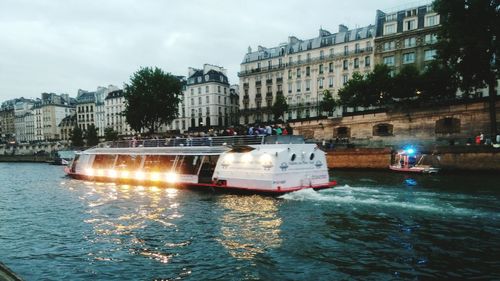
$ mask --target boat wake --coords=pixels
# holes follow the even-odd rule
[[[444,197],[443,194],[426,191],[404,190],[392,188],[368,187],[352,187],[348,185],[344,185],[336,188],[318,191],[310,189],[305,189],[283,195],[279,198],[292,201],[302,201],[325,202],[335,204],[339,207],[366,208],[377,208],[376,212],[403,211],[417,211],[429,213],[477,218],[478,217],[487,217],[500,219],[500,214],[491,210],[472,207],[471,200],[475,201],[479,199],[483,200],[486,198],[478,198],[474,196],[469,196],[461,194],[448,194]]]

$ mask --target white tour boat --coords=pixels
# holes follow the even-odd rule
[[[71,164],[66,169],[66,173],[71,177],[79,179],[125,183],[155,185],[197,186],[217,190],[280,194],[307,188],[322,189],[336,186],[336,181],[330,181],[325,154],[316,144],[305,143],[302,136],[246,136],[214,137],[155,139],[138,141],[112,142],[103,143],[98,146],[78,153]]]

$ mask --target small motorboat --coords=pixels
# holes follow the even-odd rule
[[[413,148],[409,148],[398,151],[395,161],[389,168],[394,171],[403,172],[416,173],[433,174],[438,172],[439,168],[427,163],[427,158],[431,158],[426,154],[420,154]]]

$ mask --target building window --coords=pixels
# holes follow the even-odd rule
[[[323,74],[323,64],[320,64],[319,67],[319,74]]]
[[[291,79],[292,77],[292,70],[288,70],[288,78]]]
[[[387,15],[386,16],[386,22],[393,21],[397,20],[397,14],[395,13]]]
[[[404,46],[404,48],[414,47],[416,44],[416,38],[414,37],[410,37],[412,38],[405,38],[403,42]]]
[[[311,81],[312,80],[306,80],[305,83],[306,87],[306,91],[310,91]]]
[[[447,134],[460,133],[460,123],[461,125],[460,119],[457,118],[447,117],[436,121],[435,126],[435,133],[440,134]]]
[[[355,45],[355,53],[359,53],[360,51],[360,45],[361,44],[357,43]]]
[[[322,49],[320,52],[320,59],[324,59],[324,52]]]
[[[331,61],[329,64],[329,72],[332,73],[333,71],[333,64]]]
[[[297,58],[297,62],[300,64],[302,62],[301,59],[301,55],[298,55]]]
[[[209,98],[209,96],[206,96],[206,103],[209,104],[210,103]],[[219,97],[219,102],[220,100],[220,95]]]
[[[343,60],[343,70],[347,70],[348,68],[348,60]]]
[[[297,68],[297,78],[300,78],[301,76],[301,72],[300,68]]]
[[[393,132],[393,125],[384,123],[382,124],[378,124],[374,126],[373,127],[373,132],[372,130],[373,136],[392,136]]]
[[[383,45],[383,51],[386,51],[391,50],[395,48],[395,42],[393,41],[389,41],[391,42],[385,42]]]
[[[403,64],[414,63],[415,61],[415,53],[413,52],[409,53],[407,53],[403,54]]]
[[[306,77],[309,77],[310,75],[310,68],[308,65],[306,68]]]
[[[321,90],[323,88],[324,80],[324,78],[320,78],[318,81],[319,87]]]
[[[292,83],[288,83],[287,87],[288,89],[288,93],[292,93]]]
[[[396,23],[388,23],[387,25],[387,22],[384,26],[384,32],[383,34],[385,35],[392,34],[396,32]]]
[[[343,77],[343,85],[344,85],[348,82],[349,78],[350,77],[346,74],[344,74]]]
[[[348,55],[349,50],[348,52],[348,46],[344,46],[344,55]]]
[[[209,86],[206,86],[205,89],[205,93],[209,93]]]
[[[370,56],[366,56],[365,59],[365,67],[369,67],[371,63],[370,58]]]
[[[433,44],[437,42],[437,35],[435,34],[426,34],[424,40],[425,44]]]
[[[439,24],[439,15],[435,14],[436,15],[430,15],[425,17],[425,27],[427,27],[434,26]]]
[[[354,68],[359,68],[359,58],[355,58],[354,61]]]
[[[297,86],[296,90],[297,92],[301,92],[301,81],[297,81],[296,84],[296,88]]]
[[[329,88],[332,88],[334,84],[334,77],[329,77]]]
[[[424,61],[434,60],[436,55],[436,50],[434,49],[430,49],[432,50],[425,50],[424,55]]]
[[[389,66],[394,66],[394,56],[387,56],[389,57],[384,57],[383,59],[383,63]]]
[[[416,29],[417,25],[416,24],[416,19],[408,19],[410,20],[405,20],[404,23],[404,31],[408,31]]]

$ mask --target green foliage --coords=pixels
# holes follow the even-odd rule
[[[125,84],[125,91],[126,107],[124,113],[127,122],[136,132],[146,128],[153,135],[161,125],[171,123],[178,115],[178,105],[180,101],[180,97],[182,85],[179,79],[169,73],[165,73],[158,67],[153,68],[148,67],[140,69],[131,76],[130,80],[130,84]]]
[[[432,7],[441,17],[441,27],[438,32],[437,59],[449,67],[458,74],[458,86],[467,94],[488,85],[489,89],[489,109],[491,134],[496,135],[497,128],[496,117],[496,91],[497,81],[500,77],[499,65],[500,59],[500,45],[499,41],[500,33],[500,0],[435,0]]]
[[[98,144],[99,143],[97,129],[92,123],[91,125],[89,125],[84,135],[85,135],[86,145],[89,146],[94,146]]]
[[[369,83],[369,88],[367,100],[367,104],[374,106],[388,105],[392,102],[392,98],[390,94],[392,92],[394,81],[390,74],[390,70],[388,66],[384,64],[375,65],[374,70],[367,75],[368,85]]]
[[[350,78],[347,82],[343,88],[339,90],[338,94],[339,94],[341,104],[345,105],[350,107],[363,106],[365,95],[367,91],[367,81],[363,76],[357,72],[353,73],[351,80]]]
[[[457,86],[457,81],[454,73],[449,66],[440,64],[438,61],[434,61],[428,65],[426,71],[422,74],[421,79],[421,83],[419,99],[424,102],[437,102],[445,100],[451,100],[456,98]]]
[[[421,75],[414,65],[408,65],[403,67],[400,71],[394,78],[392,93],[392,98],[398,102],[408,104],[409,101],[417,97],[422,85]]]
[[[320,107],[321,111],[326,112],[328,112],[330,116],[337,105],[337,102],[333,97],[330,91],[328,90],[324,90],[322,99],[320,103]]]
[[[104,136],[106,141],[113,141],[118,140],[118,132],[114,131],[113,128],[109,127],[106,127],[104,131]]]
[[[83,147],[84,144],[83,139],[83,133],[81,129],[77,126],[75,126],[72,131],[71,134],[71,140],[72,146],[77,147]]]
[[[272,112],[274,115],[275,120],[279,120],[283,115],[288,109],[288,105],[284,96],[282,95],[284,94],[277,94],[275,102],[272,107]]]
[[[459,86],[464,91],[469,91],[484,87],[496,79],[500,78],[499,65],[500,58],[498,53],[500,48],[500,44],[498,40],[500,35],[500,2],[493,0],[458,0],[454,1],[444,0],[435,0],[433,4],[435,11],[441,15],[441,27],[438,32],[437,54],[437,58],[450,67],[460,75],[460,81]]]

